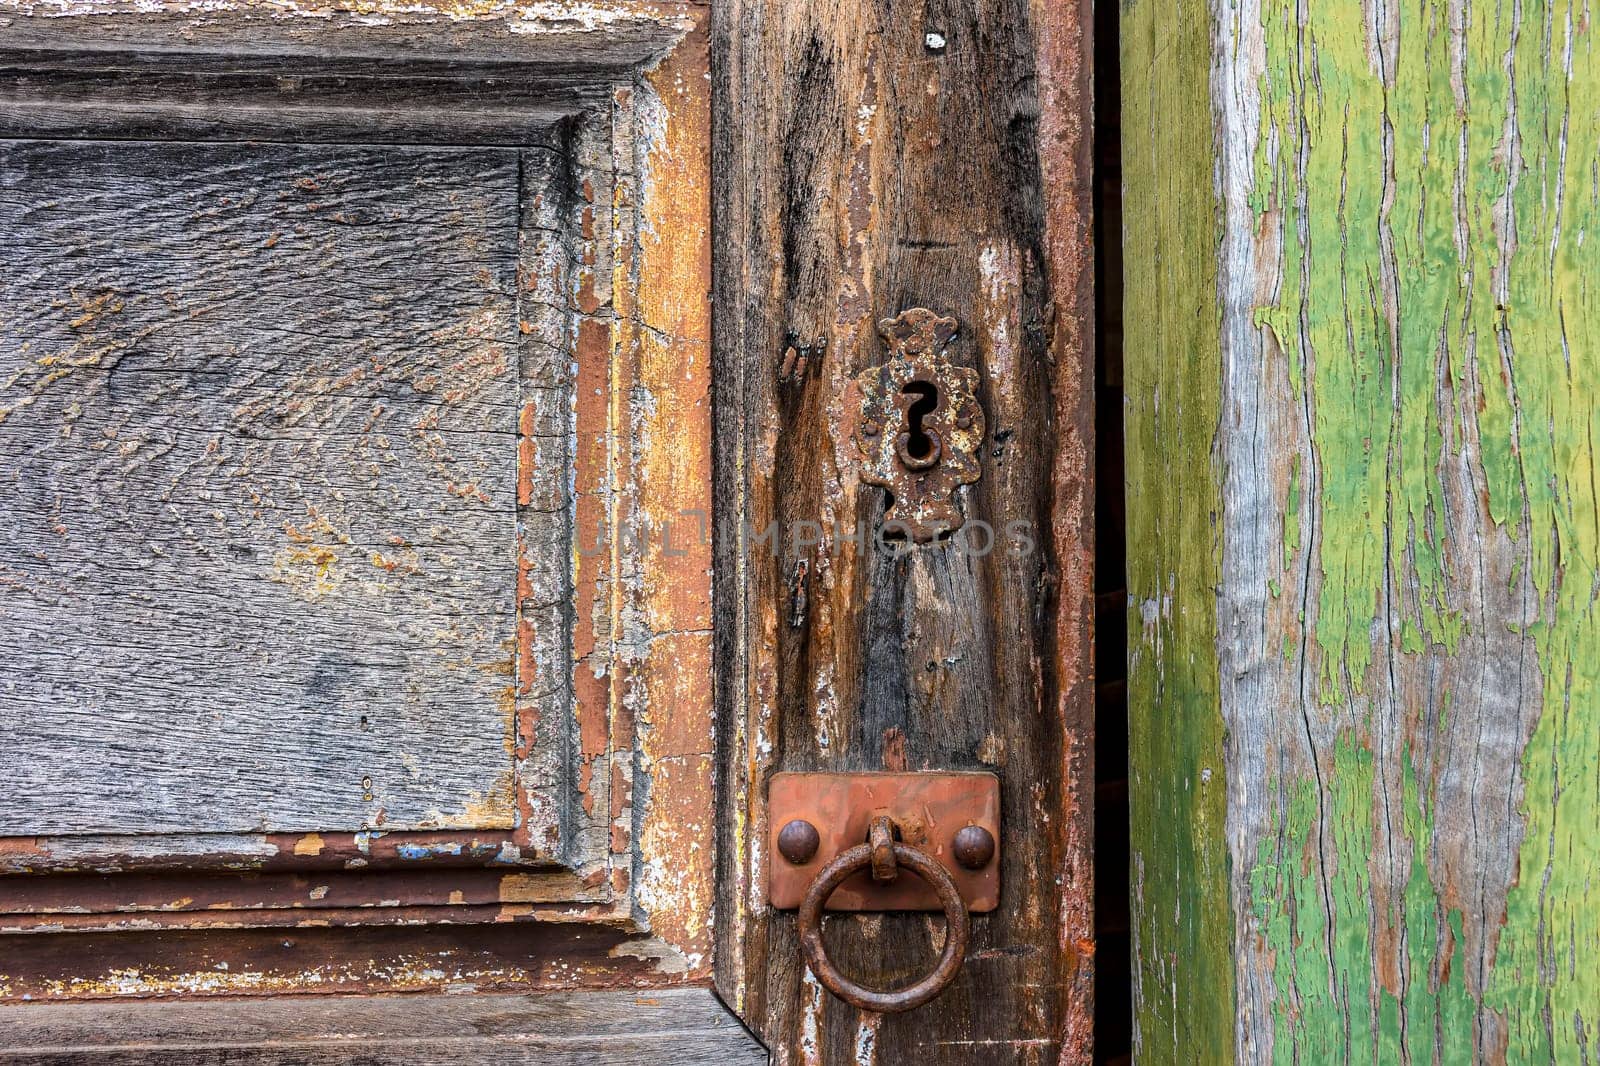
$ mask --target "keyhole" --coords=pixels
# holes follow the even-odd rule
[[[905,452],[912,459],[925,462],[932,456],[935,446],[934,441],[927,432],[923,420],[937,409],[939,397],[936,386],[929,382],[911,380],[902,389],[902,395],[916,397],[906,412],[906,423]]]

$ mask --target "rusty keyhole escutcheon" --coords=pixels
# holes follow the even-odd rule
[[[981,471],[979,453],[986,430],[984,413],[976,398],[977,370],[953,365],[945,351],[958,334],[957,319],[922,308],[910,308],[894,318],[881,320],[877,327],[889,350],[888,361],[857,374],[855,382],[861,408],[855,436],[862,456],[861,481],[887,489],[892,499],[883,521],[884,535],[926,543],[958,530],[966,520],[955,498],[958,487],[977,481]]]
[[[807,891],[798,912],[798,932],[807,963],[821,984],[836,996],[857,1008],[886,1013],[908,1011],[929,1002],[947,987],[962,967],[970,934],[970,920],[958,886],[939,861],[917,847],[895,840],[893,821],[887,816],[874,817],[867,841],[841,853],[823,867]],[[870,870],[874,881],[885,883],[894,881],[903,865],[928,882],[937,894],[947,922],[944,947],[934,970],[907,988],[886,991],[870,989],[844,976],[829,958],[822,936],[822,915],[829,896],[850,877],[863,870]]]

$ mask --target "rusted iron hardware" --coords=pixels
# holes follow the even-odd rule
[[[970,934],[970,921],[960,890],[944,865],[921,849],[895,840],[896,825],[887,814],[873,815],[867,842],[843,851],[824,866],[808,889],[797,916],[798,933],[808,964],[820,983],[836,996],[861,1009],[883,1012],[904,1012],[929,1002],[944,990],[961,968]],[[847,880],[869,869],[873,880],[885,884],[896,882],[901,865],[911,868],[936,893],[947,920],[944,948],[934,970],[908,987],[886,991],[867,988],[842,975],[829,957],[822,936],[822,914],[829,897]]]
[[[970,825],[957,832],[953,842],[953,852],[958,864],[970,870],[980,870],[989,865],[995,853],[996,842],[992,834],[982,826]]]
[[[790,332],[778,370],[778,381],[788,384],[800,383],[806,379],[809,368],[819,365],[828,345],[826,337],[819,337],[809,345]]]
[[[810,862],[816,854],[820,844],[820,839],[817,829],[804,819],[793,819],[785,824],[778,834],[777,843],[778,852],[792,865],[803,865]]]
[[[825,903],[829,911],[941,910],[945,904],[926,877],[896,877],[895,843],[912,846],[930,857],[955,884],[968,912],[988,912],[998,907],[1000,886],[1000,819],[998,778],[981,772],[865,772],[861,773],[779,773],[772,778],[768,794],[769,833],[768,894],[773,908],[797,908],[830,860],[865,842],[871,845],[868,866],[843,879]],[[880,819],[893,827],[892,836],[886,838]]]
[[[860,415],[855,434],[863,459],[860,476],[865,483],[886,488],[893,498],[883,523],[884,536],[903,536],[923,544],[961,528],[965,519],[954,499],[957,487],[977,481],[981,472],[979,453],[986,430],[984,413],[976,398],[977,370],[953,365],[944,352],[957,333],[957,320],[923,308],[910,308],[895,318],[880,320],[878,329],[889,348],[890,359],[855,376],[860,398]]]

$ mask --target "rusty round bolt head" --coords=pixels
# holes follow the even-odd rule
[[[972,870],[980,870],[987,866],[993,859],[996,847],[995,839],[989,831],[982,826],[970,825],[956,832],[953,843],[953,853],[958,863],[965,868]]]
[[[802,819],[794,819],[785,824],[781,829],[778,836],[778,850],[789,863],[796,865],[803,865],[811,860],[816,854],[820,845],[820,837],[816,828],[810,823]]]

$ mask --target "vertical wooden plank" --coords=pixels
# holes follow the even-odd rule
[[[1211,449],[1217,426],[1219,347],[1215,328],[1216,230],[1209,206],[1214,161],[1210,108],[1204,91],[1210,62],[1210,20],[1204,7],[1179,0],[1137,0],[1122,11],[1125,316],[1129,670],[1129,789],[1136,1057],[1146,1061],[1228,1061],[1233,1043],[1230,909],[1223,837],[1225,778],[1216,657],[1218,547],[1214,525],[1218,505]]]
[[[1218,670],[1198,717],[1226,730],[1226,823],[1205,822],[1202,846],[1229,859],[1237,1057],[1251,1061],[1581,1062],[1599,1047],[1599,808],[1594,589],[1600,570],[1600,521],[1593,478],[1597,321],[1592,294],[1600,81],[1588,8],[1568,3],[1397,5],[1269,2],[1214,3],[1170,43],[1151,4],[1124,52],[1129,207],[1142,195],[1155,234],[1128,241],[1130,417],[1196,401],[1195,449],[1180,460],[1146,434],[1130,435],[1130,495],[1209,448],[1174,504],[1207,523],[1186,567],[1216,581],[1197,609],[1215,628],[1162,648]],[[1174,378],[1159,375],[1163,355],[1133,339],[1134,308],[1173,304],[1190,309],[1199,359]],[[1192,766],[1142,762],[1135,736],[1135,864],[1149,876],[1159,843],[1138,800],[1193,792]],[[1182,705],[1143,649],[1133,663],[1135,719],[1151,723]],[[1159,914],[1150,913],[1141,988],[1189,942]],[[1175,123],[1216,133],[1214,143],[1158,158],[1136,140]],[[1161,290],[1164,239],[1210,260],[1167,299]],[[1191,160],[1185,216],[1161,215],[1157,187],[1176,160]],[[1140,1038],[1147,1054],[1174,1008],[1147,995],[1140,1003]],[[1178,1015],[1210,1009],[1211,990],[1193,981],[1178,991]],[[1207,84],[1210,106],[1179,121],[1177,95]],[[1130,560],[1148,573],[1163,549],[1133,533]],[[1179,882],[1178,902],[1194,910],[1217,881]]]
[[[1089,651],[1093,646],[1095,554],[1095,431],[1092,423],[1095,389],[1095,253],[1090,214],[1093,192],[1092,60],[1095,48],[1092,4],[1087,0],[1070,4],[1033,0],[1029,14],[1038,31],[1039,151],[1044,220],[1043,257],[1050,271],[1053,305],[1051,349],[1058,354],[1050,414],[1055,443],[1051,468],[1050,545],[1058,563],[1050,641],[1054,712],[1064,723],[1059,771],[1066,786],[1063,793],[1058,949],[1063,961],[1059,1062],[1087,1062],[1095,1055],[1094,1002],[1096,943],[1093,784],[1095,780],[1095,680]]]
[[[638,731],[632,752],[636,898],[655,935],[672,947],[687,978],[704,980],[711,975],[716,807],[714,790],[710,512],[712,508],[711,322],[711,165],[708,20],[698,11],[694,24],[666,59],[645,69],[632,90],[638,210],[631,261],[618,262],[634,300],[624,339],[633,368],[626,422],[616,433],[635,448],[628,520],[644,544],[632,563],[622,637],[633,681],[622,697]]]
[[[722,645],[724,848],[718,965],[721,990],[784,1062],[1087,1061],[1086,1016],[1092,966],[1086,843],[1091,805],[1088,514],[1091,334],[1087,318],[1086,23],[1080,5],[971,0],[929,3],[733,3],[716,9],[718,223],[724,240],[715,300],[719,402],[719,578],[727,637]],[[827,995],[804,968],[790,915],[765,906],[765,781],[776,769],[991,768],[1001,774],[1005,825],[1002,909],[977,920],[964,974],[934,1005],[903,1016],[864,1015]],[[996,531],[988,552],[940,544],[900,554],[874,546],[885,493],[861,484],[847,398],[855,374],[885,359],[877,322],[917,305],[959,319],[953,363],[976,369],[989,430],[980,481],[961,499],[968,521]],[[831,920],[829,946],[847,972],[889,987],[933,966],[942,928],[922,915],[874,914]],[[780,365],[789,338],[827,348],[799,374]],[[1063,113],[1041,119],[1040,82]]]

